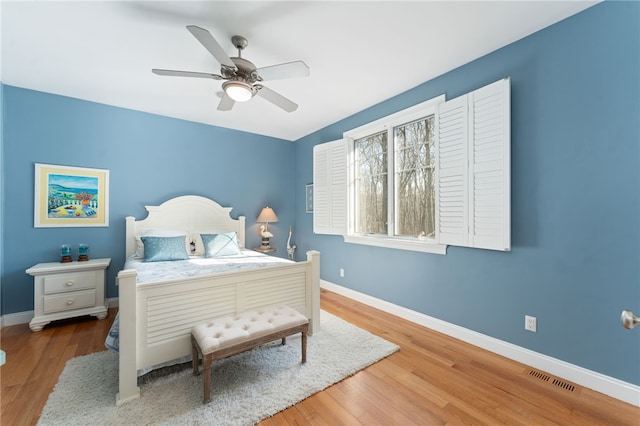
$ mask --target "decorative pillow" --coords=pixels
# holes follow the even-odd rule
[[[141,239],[144,245],[144,261],[146,262],[186,260],[189,256],[185,246],[185,236],[165,237],[143,236]]]
[[[236,232],[229,232],[231,233],[211,234],[200,234],[204,245],[205,253],[205,257],[209,258],[214,257],[221,257],[241,254],[241,252],[237,242],[237,237]]]
[[[185,246],[189,251],[189,243],[186,239],[187,232],[177,230],[157,229],[152,229],[144,232],[140,235],[136,235],[136,248],[135,257],[140,259],[144,259],[144,244],[141,238],[142,236],[165,237],[176,237],[180,236],[185,238]]]
[[[208,230],[204,229],[206,230],[195,231],[189,234],[189,241],[192,241],[195,245],[195,251],[192,246],[191,255],[198,256],[205,256],[205,250],[204,243],[202,239],[202,235],[207,234],[216,235],[225,233],[225,231],[219,230]],[[240,245],[237,241],[237,232],[236,235],[236,241],[238,246],[240,247]],[[230,233],[234,233],[234,231],[227,231]]]

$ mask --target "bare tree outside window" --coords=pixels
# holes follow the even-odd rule
[[[394,141],[396,158],[395,183],[395,203],[396,207],[395,234],[401,236],[418,236],[433,237],[435,233],[435,192],[433,171],[434,167],[434,117],[430,117],[422,119],[394,128]]]
[[[387,224],[388,172],[387,159],[388,153],[387,132],[383,132],[365,137],[354,141],[356,160],[356,223],[355,228],[357,233],[370,234],[387,234]]]

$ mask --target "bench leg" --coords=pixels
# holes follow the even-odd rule
[[[203,375],[204,373],[203,382],[204,389],[203,402],[205,404],[211,401],[210,391],[211,393],[211,362],[208,362],[203,369]],[[203,359],[203,365],[205,362]]]
[[[306,359],[307,339],[307,334],[304,330],[302,333],[301,339],[302,345],[302,363],[306,363]]]
[[[198,367],[199,359],[199,353],[198,348],[197,348],[195,343],[193,343],[192,346],[192,363],[193,375],[198,375],[199,373],[199,365]]]

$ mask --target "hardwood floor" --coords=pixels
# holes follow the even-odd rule
[[[399,345],[400,351],[360,372],[261,422],[262,426],[285,425],[426,425],[450,424],[493,425],[640,425],[640,408],[633,406],[562,380],[556,385],[551,382],[555,378],[520,364],[330,292],[322,290],[321,308]],[[1,330],[0,346],[7,354],[7,364],[0,367],[1,399],[0,425],[30,425],[35,423],[67,360],[73,357],[104,350],[104,340],[116,312],[112,308],[106,320],[98,321],[92,318],[61,321],[51,324],[39,333],[32,333],[26,324],[7,327]]]

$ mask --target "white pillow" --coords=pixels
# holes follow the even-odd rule
[[[141,238],[143,236],[168,237],[185,236],[185,247],[188,254],[192,254],[190,243],[191,239],[187,239],[188,232],[176,230],[158,229],[152,229],[146,231],[139,235],[136,235],[136,248],[135,257],[140,259],[144,259],[144,245]]]

